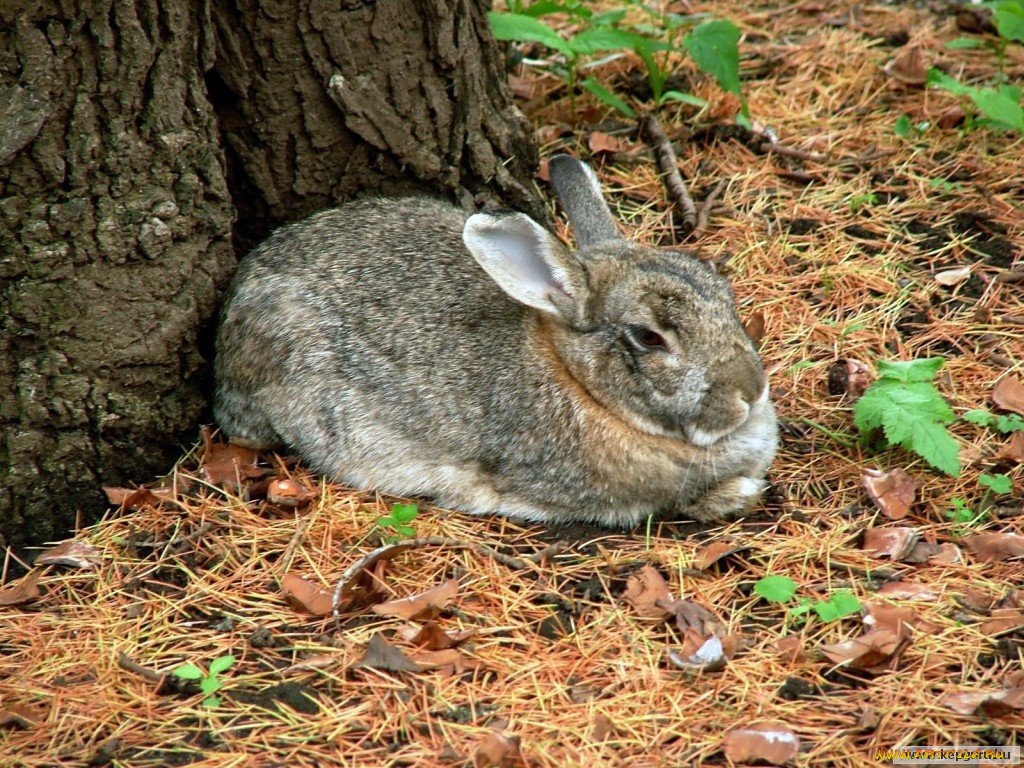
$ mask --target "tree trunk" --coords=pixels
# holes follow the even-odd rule
[[[247,2],[169,0],[8,0],[0,3],[0,334],[0,535],[15,546],[63,534],[79,513],[90,519],[104,509],[100,485],[142,481],[169,468],[208,411],[211,332],[219,293],[226,285],[239,248],[245,250],[275,226],[363,194],[427,193],[446,196],[467,206],[505,205],[546,217],[532,178],[537,156],[524,121],[513,108],[481,0]]]

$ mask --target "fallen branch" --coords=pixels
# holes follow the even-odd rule
[[[823,162],[827,157],[821,154],[798,149],[784,145],[774,141],[769,140],[761,143],[759,148],[764,153],[773,152],[780,155],[812,162]]]
[[[676,156],[670,141],[653,114],[647,113],[640,120],[640,136],[653,148],[658,166],[663,175],[663,180],[668,191],[682,215],[682,221],[686,235],[695,229],[697,222],[697,213],[696,208],[678,168]]]
[[[696,221],[696,225],[692,233],[693,238],[698,237],[706,231],[710,214],[714,212],[718,196],[724,191],[728,183],[728,179],[721,179],[712,189],[704,200],[698,213]]]

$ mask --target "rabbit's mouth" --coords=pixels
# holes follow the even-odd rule
[[[708,447],[731,435],[758,417],[764,410],[768,402],[769,389],[766,383],[761,393],[753,403],[749,403],[737,395],[736,410],[736,417],[731,425],[724,428],[714,429],[705,429],[693,423],[685,425],[684,430],[686,437],[690,442],[699,447]]]

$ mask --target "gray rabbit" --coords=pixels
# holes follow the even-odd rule
[[[575,233],[579,250],[571,252],[524,213],[469,215],[444,203],[420,198],[366,200],[322,213],[277,231],[241,262],[224,308],[217,340],[215,417],[229,436],[294,449],[312,468],[344,483],[406,496],[429,495],[441,506],[548,522],[585,521],[628,527],[657,512],[707,521],[734,516],[758,501],[777,445],[776,419],[760,359],[739,321],[728,282],[695,258],[627,242],[620,234],[591,169],[568,155],[551,158],[549,174]]]

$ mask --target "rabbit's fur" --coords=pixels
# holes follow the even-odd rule
[[[565,155],[550,160],[550,176],[572,223],[580,250],[572,252],[524,214],[469,215],[444,203],[422,199],[374,199],[330,210],[277,231],[241,262],[224,308],[217,341],[215,418],[230,436],[290,448],[332,479],[406,496],[427,495],[443,506],[550,522],[589,521],[626,527],[656,512],[708,521],[736,515],[755,503],[765,486],[763,476],[776,451],[777,426],[761,362],[737,315],[729,283],[695,258],[627,242],[621,237],[589,167]]]

